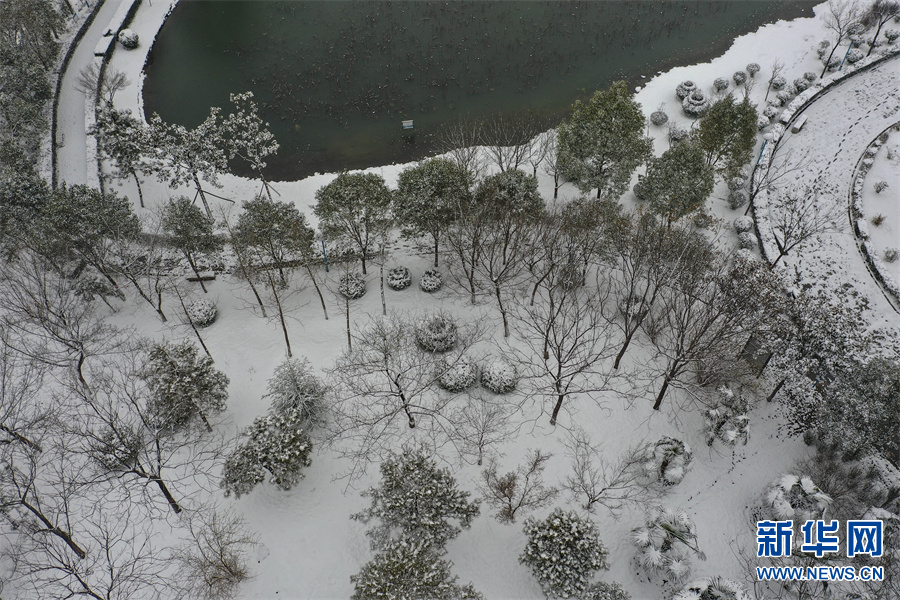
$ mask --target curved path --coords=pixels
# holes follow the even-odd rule
[[[882,131],[900,119],[900,55],[848,77],[823,93],[799,113],[808,118],[800,133],[785,132],[775,151],[789,158],[791,164],[810,163],[787,185],[801,189],[807,186],[826,192],[820,197],[839,206],[843,215],[842,232],[823,235],[803,248],[793,251],[782,259],[782,263],[793,272],[799,273],[802,282],[815,283],[827,282],[835,289],[848,282],[867,297],[874,311],[895,323],[898,322],[896,308],[869,271],[867,262],[860,253],[849,217],[850,189],[857,164],[869,143]]]
[[[128,0],[105,0],[93,22],[75,49],[66,71],[61,74],[62,79],[57,117],[57,175],[59,183],[84,184],[88,182],[85,121],[85,98],[82,92],[77,89],[77,79],[82,69],[93,62],[95,48],[115,15],[120,4]]]

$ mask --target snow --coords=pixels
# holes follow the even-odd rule
[[[500,450],[506,464],[516,464],[530,447],[553,451],[547,483],[558,485],[569,469],[561,451],[567,428],[577,425],[601,438],[607,453],[615,456],[630,446],[672,435],[697,448],[691,468],[665,498],[665,505],[682,507],[696,526],[698,543],[708,560],[693,562],[696,576],[716,574],[744,582],[746,574],[734,554],[752,542],[751,509],[777,474],[791,472],[796,462],[810,453],[799,440],[783,437],[776,405],[764,403],[752,408],[753,426],[748,444],[726,449],[706,446],[702,414],[683,390],[673,390],[659,413],[649,409],[653,396],[635,399],[617,391],[577,397],[563,408],[559,428],[551,428],[541,407],[525,402],[517,418],[525,425]],[[261,547],[252,567],[257,577],[243,585],[240,598],[346,598],[353,592],[350,578],[373,556],[361,524],[348,518],[368,504],[357,492],[377,482],[377,467],[349,488],[346,480],[336,478],[348,465],[318,444],[313,431],[315,448],[304,478],[289,493],[265,483],[238,500],[228,500],[259,535]],[[867,144],[888,125],[898,120],[896,61],[847,82],[805,110],[809,122],[799,134],[784,134],[778,152],[791,148],[814,164],[801,175],[824,185],[844,186],[834,201],[846,202],[849,177]],[[266,383],[285,355],[278,319],[261,319],[248,288],[235,278],[223,277],[209,283],[209,299],[218,309],[218,319],[201,333],[217,364],[231,381],[223,435],[234,435],[267,410]],[[675,86],[689,78],[710,96],[713,79],[759,63],[751,98],[761,104],[774,59],[783,60],[788,81],[820,68],[814,47],[827,33],[817,18],[770,24],[737,39],[724,55],[708,63],[674,68],[647,81],[635,96],[648,114],[664,103],[670,124],[688,129],[693,122],[676,104]],[[500,525],[484,510],[473,526],[447,545],[453,573],[491,599],[543,597],[538,583],[517,559],[526,542],[520,525]],[[317,373],[330,366],[346,342],[343,301],[337,292],[341,269],[317,272],[332,318],[326,321],[316,298],[298,271],[284,300],[295,356],[306,356]],[[59,125],[66,141],[59,154],[60,180],[75,183],[88,182],[84,100],[72,83],[81,67],[90,63],[101,32],[128,0],[106,0],[96,23],[78,49],[64,81]],[[797,269],[810,281],[830,271],[866,293],[880,316],[897,318],[863,266],[850,230],[784,258],[785,268]],[[634,571],[631,529],[643,521],[643,508],[627,509],[617,521],[601,510],[594,517],[609,555],[610,570],[599,575],[603,581],[618,581],[637,599],[660,597],[659,586]],[[142,3],[131,26],[142,41],[135,51],[114,50],[109,68],[125,72],[132,83],[115,95],[116,107],[141,115],[141,73],[150,44],[173,4],[159,0]],[[426,308],[446,310],[463,325],[480,317],[494,325],[492,344],[498,354],[511,343],[502,339],[497,312],[489,301],[474,306],[443,293],[431,295],[413,286],[401,292],[385,289],[389,309],[407,314]],[[900,227],[899,182],[883,151],[876,156],[866,182],[867,189],[879,178],[889,179],[890,187],[877,197],[867,192],[864,199],[867,213],[888,215],[881,228],[869,228],[872,243],[883,248]],[[154,338],[190,338],[194,334],[183,325],[160,323],[152,309],[126,290],[130,300],[107,318],[112,325],[131,327]],[[274,182],[279,199],[292,199],[315,228],[314,192],[334,179],[337,174],[320,174],[295,182]],[[257,194],[259,182],[224,175],[220,195],[237,200]],[[731,222],[743,212],[729,208],[727,183],[719,183],[709,203],[711,214]],[[380,297],[373,293],[357,300],[351,309],[355,326],[381,313]],[[146,181],[147,213],[188,189],[173,190],[155,181]],[[462,465],[454,473],[462,489],[474,491],[481,474],[476,467]],[[405,254],[401,258],[416,279],[429,267],[430,258]],[[395,188],[397,176],[408,164],[370,168]],[[649,127],[657,156],[667,148],[667,127]],[[646,349],[636,347],[625,359],[637,366],[647,359]],[[137,201],[135,185],[128,181],[110,186]],[[553,180],[541,175],[540,192],[552,198]],[[561,188],[562,200],[579,195],[572,185]],[[561,496],[556,504],[575,509],[578,504]],[[893,207],[878,205],[893,198]],[[550,509],[534,514],[542,519]]]

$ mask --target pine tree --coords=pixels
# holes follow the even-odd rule
[[[705,154],[706,163],[727,179],[736,177],[742,167],[750,161],[752,150],[756,140],[758,115],[755,108],[746,97],[738,104],[731,94],[714,104],[700,121],[699,126],[692,138],[697,147]]]
[[[398,188],[394,201],[394,212],[404,229],[404,234],[408,236],[429,235],[433,243],[434,253],[434,266],[438,268],[440,241],[447,227],[455,220],[470,194],[470,175],[453,160],[441,158],[435,158],[421,163],[402,172],[398,180]]]
[[[483,600],[483,597],[470,585],[460,586],[456,584],[457,577],[453,576],[450,571],[452,564],[442,558],[423,540],[399,540],[390,542],[384,550],[362,568],[360,573],[350,577],[355,586],[351,600]]]
[[[249,91],[244,93],[230,95],[230,100],[235,110],[226,117],[222,123],[223,135],[225,141],[229,159],[238,158],[247,163],[253,171],[257,172],[269,200],[272,200],[270,187],[263,173],[266,164],[265,159],[275,154],[280,147],[273,135],[268,129],[269,124],[263,122],[259,114],[257,105],[253,100],[254,94]]]
[[[663,153],[662,157],[650,159],[646,174],[639,178],[645,199],[649,202],[652,211],[664,217],[671,223],[703,207],[706,200],[713,190],[714,174],[712,167],[707,164],[702,150],[693,142],[682,142]]]
[[[459,490],[455,480],[447,469],[440,469],[434,460],[420,451],[412,451],[390,457],[381,464],[382,481],[378,487],[371,488],[363,494],[373,499],[371,507],[351,517],[366,523],[376,518],[380,523],[367,532],[375,549],[385,547],[393,539],[402,539],[413,543],[424,542],[440,549],[464,528],[468,529],[472,521],[480,512],[478,502],[469,501],[469,493]],[[451,524],[450,519],[457,521],[459,525]]]
[[[243,209],[234,232],[236,242],[243,246],[255,247],[278,268],[282,285],[286,285],[287,281],[284,270],[286,261],[292,256],[308,257],[312,252],[312,247],[315,237],[313,229],[307,225],[305,217],[293,204],[282,202],[274,202],[261,197],[244,203]]]
[[[624,81],[619,81],[612,84],[608,90],[596,92],[587,104],[578,101],[574,104],[571,117],[560,125],[558,148],[561,171],[564,177],[573,182],[585,193],[596,187],[598,197],[618,198],[626,189],[633,172],[651,154],[652,142],[644,137],[645,121],[640,105],[633,100]]]
[[[316,192],[317,203],[312,210],[319,219],[319,226],[325,238],[355,249],[359,254],[362,266],[362,273],[366,275],[366,261],[392,222],[391,211],[392,194],[381,176],[375,174],[351,173],[340,173],[336,179]]]
[[[521,563],[529,567],[547,596],[553,598],[575,598],[586,589],[595,571],[609,568],[606,559],[608,554],[601,541],[595,524],[573,512],[566,512],[557,507],[543,522],[530,518],[525,522],[524,531],[528,541],[524,552],[519,559]]]
[[[169,234],[171,243],[182,252],[200,283],[205,294],[207,291],[196,264],[196,254],[201,253],[208,253],[218,251],[221,247],[221,242],[214,234],[213,228],[214,224],[213,220],[205,215],[187,198],[182,196],[170,201],[163,214],[163,229]]]
[[[212,413],[224,410],[229,380],[225,374],[215,369],[211,358],[199,356],[195,347],[189,341],[177,344],[156,344],[150,349],[148,363],[143,377],[151,391],[152,396],[147,405],[163,427],[174,431],[187,425],[196,417],[200,418],[208,430],[213,431],[207,417]]]
[[[244,433],[246,439],[227,459],[224,467],[222,485],[227,496],[233,493],[237,498],[249,492],[266,478],[265,472],[269,472],[271,482],[284,490],[289,490],[304,477],[302,469],[311,464],[312,443],[305,430],[306,420],[300,409],[293,408],[256,418],[253,423]]]
[[[268,383],[266,397],[271,398],[271,410],[275,413],[285,413],[295,409],[307,424],[314,424],[323,419],[324,399],[326,388],[322,381],[314,375],[307,359],[288,359],[278,366]]]
[[[101,154],[115,163],[114,177],[120,179],[132,177],[137,187],[140,206],[145,207],[139,174],[150,173],[150,168],[142,162],[149,149],[147,130],[139,120],[132,116],[130,110],[117,110],[110,105],[106,105],[98,112],[95,124],[88,133],[96,137]]]

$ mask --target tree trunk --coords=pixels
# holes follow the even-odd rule
[[[439,263],[438,265],[439,257],[439,239],[438,235],[434,235],[434,267],[438,269]]]
[[[287,350],[287,355],[290,359],[292,356],[291,346],[283,310],[277,290],[277,286],[270,272],[266,271],[276,304],[279,315],[280,323],[282,328]]]
[[[188,261],[191,268],[198,280],[204,293],[209,293],[198,270],[195,264],[191,254],[189,252],[185,252],[185,255]]]
[[[659,410],[664,397],[670,382],[671,376],[667,374],[653,406],[653,410]]]
[[[380,290],[381,300],[383,311],[383,316],[387,315],[385,295],[384,284],[384,260],[382,255],[382,260],[380,265]]]
[[[825,74],[828,68],[828,66],[841,40],[840,37],[832,48],[831,52],[828,57],[828,58],[825,62],[822,73],[820,74],[820,78],[824,77]]]
[[[510,334],[508,320],[506,310],[503,304],[502,300],[501,291],[499,286],[495,284],[495,297],[497,298],[499,309],[501,313],[503,322],[504,330],[504,338],[508,338]]]
[[[169,490],[162,478],[158,476],[149,476],[150,480],[156,483],[162,493],[163,494],[172,510],[177,514],[181,513],[183,509],[182,509]]]
[[[361,258],[362,274],[365,275],[367,274],[366,265],[366,254],[364,249],[361,254]]]
[[[348,345],[348,350],[352,351],[352,341],[350,325],[350,311],[349,298],[345,296],[345,303],[346,325],[346,330]]]
[[[875,46],[875,42],[876,42],[879,35],[882,27],[886,21],[879,20],[879,23],[873,38],[869,49],[866,55],[868,57],[871,53]]]
[[[772,402],[775,397],[780,390],[786,382],[786,379],[782,379],[776,386],[767,398],[767,402]]]
[[[617,355],[613,366],[614,370],[618,370],[621,360],[624,356],[632,338],[635,332],[631,332],[625,339],[622,347]]]
[[[136,171],[132,171],[133,177],[136,183],[139,196],[139,203],[141,208],[145,208],[145,205],[140,181]]]
[[[4,424],[0,424],[0,431],[4,432],[14,439],[28,446],[38,452],[42,452],[42,448],[39,444],[20,434],[10,428]]]
[[[316,291],[319,297],[324,313],[326,321],[328,320],[328,316],[326,304],[324,298],[315,278],[310,266],[309,266],[308,261],[305,266]]]
[[[23,498],[20,503],[40,520],[46,528],[47,532],[59,538],[81,559],[86,558],[86,553],[74,540],[69,533],[55,525],[38,509],[30,504]]]
[[[557,398],[557,401],[551,415],[550,424],[555,425],[557,421],[557,418],[565,397],[565,394],[560,393]]]
[[[196,172],[193,172],[192,175],[197,191],[200,196],[203,203],[208,216],[212,219],[212,214],[207,200],[205,194],[202,189],[202,187]]]
[[[197,328],[193,322],[182,297],[176,286],[175,290],[186,318],[190,326],[195,334],[207,356],[214,362],[214,360]]]
[[[783,256],[784,256],[788,253],[782,251],[776,259],[770,266],[770,270],[773,270],[775,266],[776,266]]]

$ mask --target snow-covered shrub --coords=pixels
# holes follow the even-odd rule
[[[683,100],[690,95],[693,91],[697,89],[696,85],[693,81],[687,80],[677,86],[676,90],[676,94],[679,100]]]
[[[874,184],[874,190],[877,194],[882,192],[889,187],[888,183],[884,180],[880,180]]]
[[[699,210],[692,215],[691,219],[694,226],[700,229],[705,229],[709,227],[712,223],[712,217],[703,210]]]
[[[810,84],[805,78],[800,77],[793,81],[793,85],[797,92],[802,92],[809,88]]]
[[[738,234],[738,245],[740,249],[753,250],[756,246],[756,237],[753,233],[748,231],[749,232],[743,232]]]
[[[650,118],[650,122],[655,126],[661,126],[668,122],[668,116],[663,110],[658,110],[651,113]]]
[[[506,360],[501,358],[490,360],[483,365],[481,371],[481,382],[484,387],[497,394],[504,394],[513,391],[517,386],[519,377],[516,367]]]
[[[762,114],[768,120],[770,120],[777,116],[779,112],[780,112],[778,108],[770,104],[763,109]]]
[[[415,327],[415,334],[416,340],[420,347],[430,352],[445,352],[451,350],[456,344],[458,337],[456,324],[448,314],[428,315],[418,321]]]
[[[198,299],[190,302],[187,306],[187,313],[191,323],[198,327],[205,327],[213,323],[217,316],[217,308],[212,302],[204,299]]]
[[[728,198],[729,205],[732,210],[735,210],[743,206],[747,203],[748,199],[747,193],[743,190],[738,189],[730,192]]]
[[[719,77],[714,80],[713,85],[714,88],[717,93],[721,93],[728,89],[730,84],[728,78],[724,77]]]
[[[751,231],[753,228],[753,221],[752,217],[744,215],[736,218],[733,224],[736,232],[741,233]]]
[[[706,95],[701,90],[697,89],[683,100],[682,105],[685,114],[694,117],[699,117],[706,113],[710,107],[710,102]]]
[[[733,177],[728,179],[727,183],[728,189],[732,191],[742,189],[746,183],[744,177]]]
[[[764,512],[766,517],[776,520],[785,520],[792,519],[797,523],[812,519],[822,518],[822,514],[831,503],[831,498],[820,490],[807,475],[799,476],[792,474],[784,474],[769,486],[764,497]]]
[[[771,88],[776,91],[781,90],[787,85],[787,81],[784,77],[779,75],[775,77],[771,80]]]
[[[306,420],[301,410],[292,409],[281,413],[271,414],[257,418],[244,434],[247,438],[226,460],[223,470],[223,478],[221,484],[227,496],[233,493],[237,497],[250,492],[259,483],[266,479],[265,471],[269,472],[271,482],[284,490],[288,490],[303,478],[302,468],[311,465],[310,454],[312,450],[312,443],[304,429]]]
[[[357,299],[363,296],[366,291],[366,282],[362,275],[358,273],[350,272],[341,277],[338,288],[341,294],[350,299]]]
[[[428,269],[423,274],[420,280],[420,290],[430,293],[437,291],[442,287],[443,281],[442,274],[437,269]]]
[[[779,103],[783,106],[789,103],[793,96],[792,92],[785,90],[778,92],[775,96]]]
[[[452,392],[461,392],[466,390],[476,383],[477,379],[477,364],[470,358],[464,356],[452,361],[443,358],[437,363],[438,375],[437,382],[440,387]]]
[[[139,41],[139,37],[137,33],[130,29],[124,29],[119,32],[117,37],[122,46],[127,49],[133,49],[137,48]]]
[[[704,411],[704,417],[707,443],[710,447],[717,438],[727,446],[733,447],[739,443],[745,445],[749,438],[749,418],[747,414],[748,404],[741,396],[726,386],[722,386],[717,390],[718,396],[716,403]]]
[[[693,553],[704,559],[704,555],[697,545],[697,538],[695,525],[685,512],[657,506],[650,509],[643,526],[632,529],[632,541],[638,550],[637,561],[647,572],[659,574],[667,579],[677,581],[685,579],[691,571],[690,561]]]
[[[760,72],[760,65],[757,63],[749,63],[746,67],[747,74],[748,72],[751,77],[755,77],[756,73]]]
[[[757,118],[757,129],[761,131],[770,125],[770,118],[769,118],[762,114],[759,114]]]
[[[846,61],[851,64],[855,64],[864,58],[865,54],[859,49],[853,48],[847,53],[846,57]]]
[[[690,583],[673,596],[672,600],[751,600],[751,597],[744,587],[734,581],[717,576],[699,579]]]
[[[681,127],[673,123],[674,124],[670,124],[668,131],[668,140],[670,144],[676,144],[687,138],[689,133],[687,129]]]
[[[324,407],[324,400],[327,389],[323,382],[313,374],[313,370],[307,359],[290,358],[286,360],[276,367],[272,377],[267,383],[267,393],[262,397],[270,399],[271,412],[276,413],[285,413],[289,411],[297,411],[307,424],[319,423],[323,419]]]
[[[886,29],[883,36],[887,39],[889,43],[894,43],[900,36],[900,30],[894,29]]]
[[[666,485],[676,485],[682,481],[692,462],[692,451],[689,445],[679,440],[669,437],[663,437],[654,444],[646,446],[640,453],[640,459],[647,474]]]
[[[829,40],[822,40],[818,45],[816,51],[818,56],[821,60],[825,60],[825,55],[828,54],[828,51],[831,45]]]
[[[803,78],[805,79],[811,83],[815,81],[818,77],[816,73],[811,71],[803,73]]]
[[[733,74],[732,78],[736,86],[741,85],[745,83],[747,79],[747,73],[744,71],[737,71]]]
[[[884,261],[890,263],[896,262],[900,256],[900,251],[896,248],[890,247],[892,248],[886,248],[884,252]]]
[[[587,587],[593,575],[597,570],[609,568],[606,559],[608,553],[601,542],[596,525],[588,519],[580,516],[574,511],[566,512],[557,507],[543,522],[530,518],[525,522],[524,531],[528,541],[519,562],[530,568],[548,598],[578,598]]]
[[[854,48],[858,47],[865,39],[864,33],[865,34],[866,27],[860,23],[856,22],[849,25],[847,29],[847,36]]]
[[[409,269],[402,266],[401,266],[390,269],[388,273],[387,278],[387,283],[390,288],[394,290],[401,290],[405,289],[411,285],[412,278]]]
[[[579,596],[579,600],[631,600],[631,595],[619,584],[615,582],[610,583],[602,582],[597,582],[592,584]]]
[[[843,59],[839,56],[834,56],[827,62],[827,70],[832,71],[836,70],[842,65]]]
[[[633,187],[633,191],[637,199],[642,201],[646,199],[646,192],[645,187],[642,181],[642,176],[639,176],[639,180]]]

